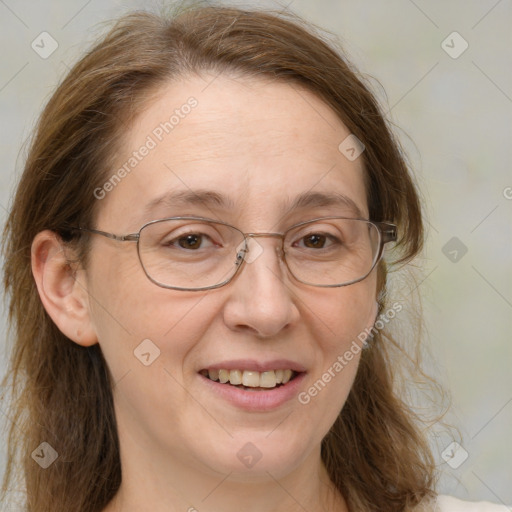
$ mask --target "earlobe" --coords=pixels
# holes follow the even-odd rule
[[[88,346],[98,343],[91,319],[86,284],[79,281],[67,255],[70,249],[66,249],[64,244],[57,234],[48,229],[37,234],[33,241],[31,251],[31,259],[32,271],[41,301],[46,311],[63,334],[78,344]]]

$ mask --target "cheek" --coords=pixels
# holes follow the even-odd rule
[[[366,280],[348,287],[341,288],[332,293],[319,293],[311,303],[315,306],[310,308],[309,313],[312,341],[316,355],[314,369],[308,380],[306,389],[297,399],[308,411],[308,417],[322,418],[318,434],[319,440],[325,435],[336,419],[348,396],[356,374],[362,350],[361,334],[373,326],[377,310],[375,302],[376,280],[370,276]]]
[[[205,334],[215,313],[204,293],[187,293],[158,287],[147,278],[134,254],[118,259],[116,264],[100,264],[101,261],[117,261],[109,254],[96,259],[90,273],[94,277],[89,286],[91,299],[90,303],[94,324],[100,345],[115,380],[129,371],[137,371],[144,367],[144,363],[155,361],[160,366],[167,368],[181,377],[181,368],[188,353]],[[141,362],[141,355],[149,352],[150,356],[144,355]]]
[[[142,445],[150,445],[153,437],[163,443],[170,443],[168,434],[172,431],[175,439],[183,439],[187,437],[191,424],[199,424],[204,421],[195,401],[191,400],[186,388],[190,378],[185,371],[190,369],[192,357],[211,326],[215,313],[212,302],[206,298],[204,293],[187,293],[164,289],[153,284],[144,275],[142,281],[134,277],[122,280],[111,276],[97,288],[103,291],[94,305],[94,315],[100,345],[114,382],[114,395],[121,436],[129,432],[136,434]],[[176,421],[176,410],[184,420]],[[180,448],[173,445],[176,451]]]
[[[131,367],[133,362],[140,356],[139,352],[151,352],[151,360],[158,358],[159,364],[180,373],[188,353],[195,347],[206,334],[215,313],[201,295],[186,296],[182,293],[157,287],[148,281],[139,286],[134,283],[127,284],[117,291],[110,290],[111,295],[110,300],[105,300],[106,307],[96,305],[94,317],[97,325],[98,339],[107,360],[121,372],[126,366]]]
[[[310,319],[311,333],[324,354],[332,356],[344,352],[358,336],[373,325],[377,311],[376,302],[376,280],[373,274],[363,281],[346,287],[335,289],[331,292],[325,291],[311,295],[309,302],[310,306],[307,313]]]

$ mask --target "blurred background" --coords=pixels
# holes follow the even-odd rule
[[[512,2],[505,0],[288,0],[284,2],[229,2],[236,5],[289,9],[330,32],[327,36],[341,43],[348,56],[368,79],[393,123],[407,153],[423,193],[429,233],[424,257],[417,263],[424,269],[416,284],[423,300],[426,340],[432,355],[428,366],[450,392],[453,404],[445,420],[459,428],[463,441],[440,431],[432,441],[442,475],[438,491],[466,499],[512,504],[512,171]],[[45,102],[78,56],[105,30],[104,22],[135,8],[157,10],[162,2],[135,0],[47,0],[39,3],[26,0],[0,0],[0,42],[3,49],[0,70],[0,221],[4,224],[14,185],[23,165],[23,147]],[[0,315],[0,375],[5,369],[5,303]],[[0,439],[0,475],[5,465],[5,443]],[[9,422],[0,404],[0,420]]]

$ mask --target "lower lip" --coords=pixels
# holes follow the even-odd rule
[[[297,396],[300,387],[306,373],[302,372],[293,379],[284,385],[265,391],[249,391],[227,384],[223,384],[212,380],[200,374],[199,376],[212,392],[239,408],[248,411],[266,411],[275,409]]]

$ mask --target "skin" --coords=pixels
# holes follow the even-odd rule
[[[333,487],[320,458],[320,444],[345,402],[355,376],[360,353],[305,406],[295,398],[272,411],[246,412],[218,397],[204,385],[197,372],[213,363],[241,357],[263,361],[284,357],[301,363],[308,369],[300,391],[305,391],[343,354],[362,331],[375,323],[376,270],[360,283],[338,288],[319,288],[299,283],[289,275],[278,253],[278,241],[272,237],[258,238],[263,254],[245,266],[230,284],[214,290],[189,292],[160,288],[150,281],[141,269],[134,242],[121,243],[93,235],[89,267],[72,273],[66,259],[71,256],[52,232],[44,231],[35,238],[32,249],[33,271],[43,304],[60,330],[74,342],[86,346],[99,343],[115,382],[114,400],[120,440],[123,480],[118,493],[105,512],[158,511],[297,511],[298,504],[309,511],[348,510],[344,499]],[[327,215],[358,216],[343,206],[309,208],[282,213],[282,205],[305,191],[339,192],[349,197],[368,218],[362,158],[350,162],[337,147],[350,134],[332,110],[316,96],[294,85],[223,75],[216,78],[203,74],[165,85],[129,129],[117,161],[120,167],[156,127],[193,95],[199,103],[98,205],[95,228],[119,234],[136,233],[145,222],[164,217],[187,214],[219,218],[247,232],[281,232],[296,222]],[[228,195],[235,202],[233,211],[199,205],[180,206],[162,205],[145,214],[144,206],[164,191],[206,188]],[[149,366],[142,365],[132,351],[148,337],[160,349],[160,356]],[[248,441],[257,447],[262,457],[251,469],[242,465],[236,454]]]

